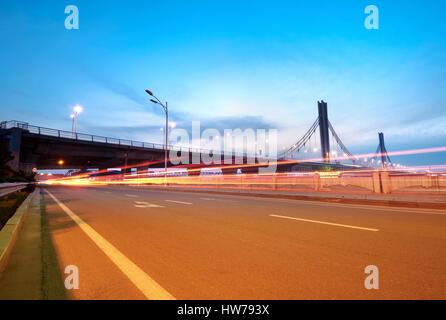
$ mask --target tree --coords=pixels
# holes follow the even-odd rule
[[[7,163],[15,158],[9,149],[7,142],[3,139],[0,139],[0,176],[5,176],[10,169]]]

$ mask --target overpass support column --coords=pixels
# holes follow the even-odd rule
[[[11,169],[17,173],[20,169],[20,154],[21,148],[22,130],[18,128],[12,128],[10,131],[9,140],[10,138],[9,145],[9,149],[14,157],[15,158],[8,163],[8,164]]]

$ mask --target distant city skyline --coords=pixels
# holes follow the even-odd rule
[[[163,143],[164,114],[159,106],[151,104],[144,89],[150,89],[160,98],[169,102],[170,118],[179,127],[189,130],[192,121],[200,121],[203,129],[274,128],[279,130],[280,149],[293,143],[309,128],[317,116],[317,100],[327,100],[329,118],[345,144],[354,153],[373,153],[378,143],[378,132],[384,132],[388,151],[446,146],[446,25],[443,21],[446,3],[435,1],[311,1],[227,1],[223,2],[203,1],[133,1],[131,5],[116,1],[103,3],[82,0],[69,3],[48,0],[44,6],[32,1],[2,1],[0,15],[1,66],[0,91],[1,98],[0,120],[18,120],[41,126],[71,130],[72,122],[70,115],[74,106],[80,104],[84,109],[78,120],[78,131],[94,134],[159,143]],[[444,164],[445,152],[399,157],[394,160],[409,165]],[[364,9],[369,3],[379,7],[380,30],[367,30],[364,26]],[[64,7],[74,3],[79,9],[79,30],[66,30]]]

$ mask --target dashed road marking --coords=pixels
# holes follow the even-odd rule
[[[194,203],[180,201],[172,200],[164,200],[167,202],[182,204],[188,205],[192,205]]]
[[[138,208],[163,208],[164,206],[159,205],[146,202],[136,201],[135,202],[134,206]]]
[[[226,199],[210,198],[202,197],[199,199],[207,201],[215,201],[230,202],[239,202],[238,200]]]

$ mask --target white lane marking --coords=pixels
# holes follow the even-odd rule
[[[134,206],[138,208],[163,208],[164,206],[154,204],[146,202],[136,201],[135,202]]]
[[[369,228],[362,227],[350,225],[341,224],[314,220],[299,218],[294,217],[277,215],[272,214],[269,216],[279,218],[296,220],[301,221],[315,223],[329,225],[341,227],[356,229],[369,231],[373,231],[375,232],[379,231],[379,229]]]
[[[156,300],[175,300],[175,298],[128,258],[84,221],[56,198],[54,195],[47,190],[45,190],[51,197],[63,210],[85,233],[107,256],[130,280],[143,294],[146,298]]]
[[[382,211],[387,211],[403,213],[418,213],[425,214],[442,215],[446,215],[446,211],[443,209],[412,208],[404,207],[390,207],[371,205],[363,204],[365,205],[356,205],[344,203],[332,203],[328,202],[318,201],[299,199],[291,199],[269,198],[264,198],[252,196],[245,196],[227,195],[222,193],[217,195],[220,197],[235,197],[239,198],[241,197],[253,199],[254,197],[256,201],[274,201],[292,203],[300,202],[304,204],[312,204],[320,206],[328,206],[360,209]],[[215,201],[236,202],[241,202],[237,200],[222,199],[214,199]],[[139,191],[143,192],[154,189],[135,189],[132,191]],[[181,192],[184,194],[190,195],[190,193]]]
[[[388,211],[404,213],[418,213],[425,214],[442,215],[446,215],[446,213],[444,210],[436,209],[430,209],[433,211],[428,211],[428,209],[426,209],[420,208],[420,209],[404,207],[400,207],[401,209],[396,208],[398,207],[388,208],[380,206],[364,205],[347,205],[347,207],[352,208],[361,209],[365,209],[381,211]],[[344,205],[340,204],[331,204],[329,205],[342,207]]]
[[[230,202],[240,202],[237,200],[225,199],[209,198],[200,198],[201,200],[214,201]]]
[[[192,205],[192,203],[188,202],[179,201],[173,200],[164,200],[167,202],[182,204],[188,205]]]
[[[293,203],[299,202],[321,206],[346,207],[350,208],[371,210],[384,211],[390,211],[404,213],[418,213],[427,214],[446,215],[446,210],[442,209],[415,208],[399,207],[388,207],[372,205],[362,204],[364,205],[355,205],[344,203],[338,203],[319,201],[299,199],[291,199],[269,198],[264,198],[252,196],[245,196],[229,195],[222,193],[217,195],[220,197],[233,197],[241,198],[239,197],[248,198],[256,198],[256,200],[265,201],[273,201]],[[149,189],[141,188],[143,189],[134,189],[134,191],[140,191],[142,192],[150,190],[155,190],[161,193],[162,191],[157,190],[153,188]],[[231,200],[215,199],[215,201],[236,202],[240,202],[237,200]],[[190,192],[179,192],[178,193],[186,194],[190,195]]]
[[[108,193],[109,194],[113,192],[109,191],[104,191],[104,193]]]
[[[136,195],[128,194],[125,194],[125,196],[130,197],[135,197],[135,198],[140,196]]]
[[[275,200],[273,201],[292,203],[300,202],[303,204],[322,206],[327,206],[348,208],[363,209],[369,210],[386,211],[390,211],[404,213],[418,213],[425,214],[442,215],[446,215],[446,211],[441,209],[407,208],[409,207],[389,207],[369,205],[366,204],[362,205],[355,205],[344,203],[334,203],[321,201],[317,201],[298,199],[291,199],[269,198],[260,198],[260,196],[258,200],[264,201]]]

